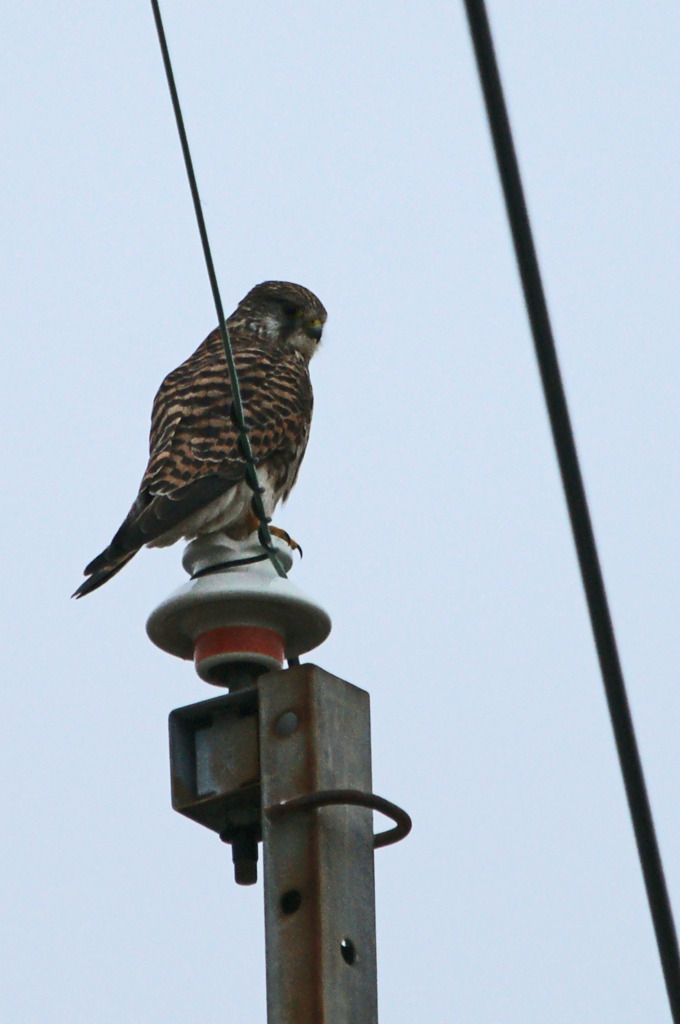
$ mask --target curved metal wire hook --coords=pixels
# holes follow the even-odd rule
[[[266,808],[265,813],[270,817],[276,817],[300,810],[309,810],[330,805],[352,805],[366,807],[384,814],[395,822],[395,827],[376,834],[373,838],[374,849],[393,844],[405,838],[411,831],[412,821],[408,813],[397,805],[378,795],[350,789],[339,789],[335,790],[324,790],[292,798]]]

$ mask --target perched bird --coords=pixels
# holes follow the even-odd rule
[[[167,546],[179,540],[222,531],[234,539],[244,539],[257,530],[258,522],[251,508],[252,493],[244,478],[246,464],[238,446],[238,432],[230,416],[232,393],[221,337],[218,328],[207,337],[193,355],[165,378],[154,400],[150,436],[150,458],[134,503],[108,547],[85,568],[87,579],[72,596],[81,597],[102,585],[122,568],[142,546]],[[257,461],[265,513],[271,516],[278,501],[287,497],[295,483],[309,437],[313,400],[308,364],[320,340],[327,313],[315,294],[294,283],[269,281],[253,287],[227,321],[252,447]]]

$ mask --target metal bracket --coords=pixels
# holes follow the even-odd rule
[[[230,694],[174,710],[169,717],[171,784],[172,805],[175,810],[218,833],[223,841],[231,843],[236,881],[240,884],[253,884],[257,879],[258,843],[261,839],[261,797],[257,711],[258,703],[257,685]]]

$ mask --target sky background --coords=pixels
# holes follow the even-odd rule
[[[311,441],[297,488],[278,521],[305,547],[292,579],[329,608],[334,632],[312,660],[371,693],[374,790],[410,810],[415,825],[409,840],[376,854],[380,1021],[648,1024],[670,1020],[461,2],[165,2],[163,9],[225,306],[230,311],[254,283],[270,278],[295,280],[315,290],[330,312],[324,343],[312,365],[316,405]],[[149,3],[3,3],[0,183],[4,354],[1,384],[4,498],[2,617],[5,683],[0,729],[3,839],[0,1007],[3,1019],[24,1024],[179,1024],[190,1019],[262,1024],[265,1014],[262,889],[234,886],[228,847],[170,809],[166,721],[170,709],[216,695],[187,665],[153,648],[143,629],[150,610],[184,579],[180,547],[141,553],[112,583],[82,602],[69,601],[86,563],[107,544],[134,497],[145,463],[150,406],[158,384],[213,328],[215,320]],[[680,8],[676,2],[491,0],[490,15],[672,901],[680,907],[680,584],[678,426]]]

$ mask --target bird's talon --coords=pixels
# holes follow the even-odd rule
[[[291,550],[299,552],[300,557],[304,556],[301,546],[294,540],[290,536],[287,532],[281,528],[273,526],[270,526],[270,533],[275,536],[285,541],[291,549]]]

